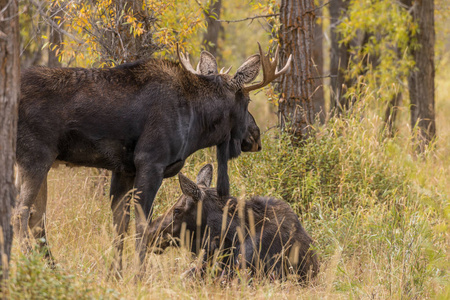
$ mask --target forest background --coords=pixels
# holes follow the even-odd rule
[[[436,137],[427,145],[417,150],[417,132],[410,120],[410,104],[408,100],[407,75],[415,67],[410,52],[415,46],[414,37],[417,27],[402,1],[374,0],[330,0],[315,3],[316,30],[313,47],[322,51],[321,60],[315,61],[315,97],[321,97],[323,110],[309,126],[312,133],[300,146],[276,126],[279,122],[278,104],[280,96],[276,84],[253,95],[250,110],[262,130],[263,152],[246,154],[230,163],[230,175],[233,195],[244,197],[255,194],[281,197],[290,203],[315,241],[322,265],[319,277],[308,286],[300,286],[294,281],[272,281],[262,278],[250,283],[238,278],[226,284],[211,275],[201,280],[181,276],[196,260],[183,249],[172,249],[161,255],[149,254],[144,280],[137,285],[133,279],[133,223],[126,241],[124,280],[117,280],[106,277],[113,253],[112,245],[113,233],[108,195],[108,175],[95,169],[58,167],[49,173],[49,202],[46,226],[50,246],[58,262],[56,270],[49,269],[38,253],[24,257],[13,244],[8,292],[11,299],[86,298],[208,298],[216,296],[227,298],[378,298],[425,298],[448,299],[450,295],[449,273],[450,125],[450,71],[450,0],[435,0],[435,105]],[[21,69],[34,65],[90,67],[113,66],[140,58],[156,57],[176,60],[175,47],[177,42],[190,53],[195,63],[202,48],[215,54],[220,67],[239,66],[248,56],[257,52],[257,41],[266,49],[274,49],[278,39],[280,2],[275,0],[257,1],[221,1],[220,15],[215,11],[217,3],[201,0],[171,1],[50,1],[28,0],[20,2]],[[332,53],[336,46],[345,48],[351,59],[338,67],[346,88],[344,92],[351,105],[339,106],[332,83],[337,77],[332,68]],[[180,194],[177,178],[165,179],[155,202],[155,215],[162,213],[174,203]],[[192,179],[203,164],[215,161],[215,149],[205,149],[189,158],[183,171]],[[218,24],[217,42],[208,41],[209,30]],[[331,6],[337,2],[345,4],[335,20]],[[333,43],[333,35],[338,35],[338,43]]]

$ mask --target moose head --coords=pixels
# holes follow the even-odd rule
[[[217,63],[213,55],[206,51],[202,51],[197,67],[195,71],[190,62],[189,55],[181,53],[177,44],[177,52],[179,60],[182,65],[188,72],[198,75],[211,76],[218,75],[220,79],[230,91],[234,91],[236,103],[240,103],[235,108],[235,117],[238,122],[231,129],[231,137],[225,142],[217,145],[218,172],[217,187],[219,195],[224,196],[229,195],[229,179],[227,173],[227,162],[228,160],[239,156],[242,149],[254,149],[254,146],[249,146],[251,141],[248,136],[249,133],[248,126],[241,126],[247,122],[244,111],[246,111],[250,100],[249,92],[264,87],[288,71],[292,60],[292,55],[290,55],[284,67],[278,72],[279,47],[277,46],[273,60],[271,60],[269,54],[265,55],[262,50],[261,46],[258,42],[259,53],[251,56],[238,68],[234,76],[228,75],[231,67],[226,70],[222,69],[220,73],[218,72]],[[255,80],[259,73],[261,66],[264,74],[261,82],[250,84]],[[243,138],[246,133],[248,138]],[[235,141],[242,141],[240,144]]]

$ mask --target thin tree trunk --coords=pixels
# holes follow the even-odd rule
[[[315,10],[316,20],[314,27],[314,39],[313,50],[314,72],[313,71],[314,77],[318,79],[314,81],[318,84],[316,84],[312,100],[313,98],[314,117],[319,119],[320,123],[324,123],[326,114],[324,93],[323,84],[324,56],[323,58],[323,28],[322,24],[316,21],[321,21],[322,15],[322,8]],[[320,5],[323,1],[319,1]]]
[[[204,12],[206,18],[207,24],[207,30],[203,37],[203,44],[205,45],[205,49],[217,58],[218,50],[218,41],[220,32],[222,28],[221,23],[215,20],[220,19],[221,10],[222,4],[222,0],[213,0],[209,7],[209,10]]]
[[[0,266],[2,273],[0,276],[1,284],[0,288],[4,291],[3,280],[8,277],[8,269],[13,233],[11,223],[11,215],[15,200],[16,194],[14,183],[14,169],[16,142],[17,120],[18,114],[17,114],[20,83],[20,65],[19,56],[20,52],[18,6],[18,0],[0,0],[0,107],[0,224],[1,228],[0,233]]]
[[[281,48],[280,59],[280,64],[283,65],[287,62],[288,56],[292,53],[293,59],[290,72],[282,76],[281,84],[279,86],[279,90],[281,94],[279,101],[279,109],[278,114],[281,130],[289,132],[299,141],[308,137],[311,126],[314,116],[312,97],[314,90],[312,49],[314,25],[314,0],[282,0],[280,10],[281,27],[279,36]]]
[[[57,55],[57,50],[61,51],[63,46],[62,41],[63,43],[63,36],[61,32],[51,26],[49,26],[50,33],[49,36],[50,47],[48,50],[48,67],[60,67],[61,65]],[[56,24],[58,24],[63,16],[63,11],[60,7],[55,4],[52,7],[50,11],[50,17],[52,21]],[[63,25],[60,23],[60,27]]]
[[[435,100],[434,79],[435,75],[434,58],[435,31],[434,26],[434,0],[420,1],[409,2],[412,6],[411,12],[414,20],[419,26],[416,36],[419,47],[414,47],[412,52],[415,62],[415,66],[409,76],[408,80],[411,108],[411,124],[412,128],[417,128],[417,135],[418,149],[421,153],[426,146],[436,137],[435,110]]]
[[[341,36],[337,33],[336,29],[340,22],[342,16],[346,13],[348,6],[348,0],[334,0],[330,2],[329,7],[331,27],[331,50],[330,73],[332,76],[330,81],[331,87],[331,93],[330,97],[331,101],[331,107],[335,108],[338,114],[344,111],[349,107],[348,99],[344,96],[346,92],[347,88],[350,83],[345,81],[344,72],[347,67],[350,60],[349,46],[344,44],[340,44]]]

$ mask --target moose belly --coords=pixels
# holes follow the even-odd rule
[[[134,165],[133,156],[135,143],[130,142],[126,143],[120,140],[108,139],[100,139],[94,140],[85,138],[78,135],[71,134],[71,135],[64,139],[59,141],[58,149],[59,153],[56,160],[72,165],[102,168],[121,173],[135,174],[136,170]]]

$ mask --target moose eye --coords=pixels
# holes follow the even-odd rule
[[[181,214],[182,210],[178,208],[175,208],[173,212],[175,214],[173,215],[177,215]]]

